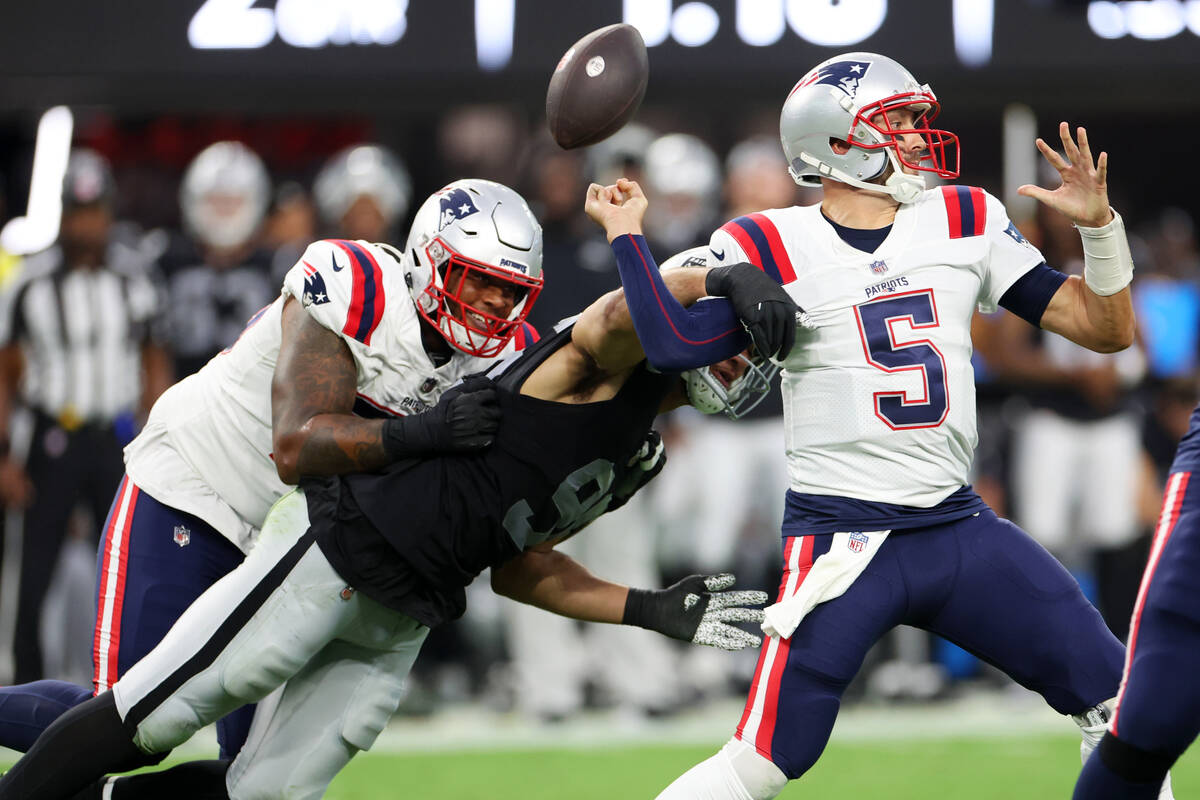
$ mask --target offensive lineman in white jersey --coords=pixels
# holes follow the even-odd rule
[[[966,484],[976,438],[970,326],[973,311],[1003,308],[1099,353],[1121,350],[1133,341],[1132,262],[1120,217],[1108,207],[1105,153],[1094,164],[1084,129],[1059,126],[1066,159],[1039,139],[1036,145],[1064,181],[1055,191],[1027,185],[1019,189],[1070,218],[1080,230],[1086,254],[1085,277],[1068,277],[1050,267],[1009,221],[1002,203],[979,188],[952,185],[926,190],[924,172],[952,179],[958,175],[957,136],[929,127],[939,108],[933,92],[892,59],[869,53],[848,53],[820,63],[794,86],[781,112],[781,140],[794,180],[825,189],[821,206],[775,209],[734,219],[711,236],[710,252],[721,264],[749,260],[777,279],[808,314],[793,350],[782,362],[789,483],[783,528],[785,572],[778,603],[766,610],[765,640],[749,697],[733,738],[721,751],[675,780],[659,798],[772,799],[816,762],[830,735],[842,695],[871,645],[898,623],[936,632],[1003,670],[1081,726],[1085,759],[1103,733],[1120,678],[1124,651],[1066,570],[1013,523],[998,517]]]
[[[155,646],[184,610],[213,583],[236,567],[254,544],[269,509],[303,475],[326,475],[375,470],[399,459],[478,450],[490,444],[500,414],[491,391],[466,392],[437,404],[446,388],[537,338],[524,320],[542,286],[542,230],[522,198],[510,188],[486,180],[467,179],[454,182],[429,197],[416,214],[404,254],[385,244],[330,239],[312,244],[285,277],[280,298],[254,315],[236,343],[158,398],[141,433],[125,450],[126,473],[106,522],[98,568],[98,607],[93,649],[95,672],[93,690],[54,680],[0,689],[0,745],[24,750],[63,712],[104,690]],[[244,742],[253,710],[250,706],[217,723],[223,758],[232,757]]]

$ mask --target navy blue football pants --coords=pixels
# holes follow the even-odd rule
[[[859,669],[869,648],[894,626],[906,624],[934,632],[1001,669],[1020,684],[1041,694],[1057,712],[1077,714],[1116,695],[1125,651],[1067,571],[1020,528],[988,511],[958,521],[891,533],[862,574],[843,595],[814,607],[787,641],[772,637],[764,642],[747,704],[735,734],[795,780],[815,764],[831,733],[842,694]],[[833,534],[787,537],[784,543],[785,569],[779,596],[792,594],[818,558],[829,550]]]
[[[174,623],[199,595],[242,562],[244,553],[200,518],[164,505],[145,493],[126,477],[122,482],[108,514],[98,555],[96,620],[93,642],[93,688],[83,688],[61,681],[45,681],[0,688],[0,746],[26,751],[45,728],[66,710],[107,689],[135,663],[155,647]],[[254,707],[245,707],[219,721],[217,728],[223,757],[232,757],[244,744]]]
[[[1098,800],[1111,797],[1156,798],[1163,771],[1179,758],[1200,732],[1200,598],[1200,481],[1192,483],[1190,471],[1170,474],[1154,539],[1131,621],[1128,653],[1117,705],[1108,733],[1129,748],[1105,748],[1105,752],[1119,756],[1125,752],[1124,764],[1109,763],[1093,753],[1082,773],[1073,796],[1080,800]],[[1150,760],[1128,753],[1130,747],[1150,756]]]

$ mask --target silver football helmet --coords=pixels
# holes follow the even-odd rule
[[[646,150],[644,168],[646,189],[651,201],[644,220],[651,240],[669,250],[677,250],[694,245],[699,237],[711,230],[719,209],[722,179],[720,162],[714,151],[702,140],[689,134],[673,133],[656,138]]]
[[[748,350],[736,356],[741,372],[730,379],[726,370],[715,372],[712,365],[685,371],[682,375],[688,400],[693,407],[705,414],[723,413],[732,420],[742,417],[764,400],[771,389],[771,384],[780,367],[757,353],[752,344]],[[672,256],[661,265],[661,269],[707,266],[707,247],[694,247]]]
[[[402,161],[390,150],[379,145],[365,144],[348,147],[334,155],[322,168],[315,179],[313,187],[315,201],[322,219],[328,224],[337,225],[358,198],[365,195],[373,199],[388,228],[408,211],[412,198],[412,182],[408,171]]]
[[[235,247],[250,241],[264,219],[270,199],[271,181],[264,163],[256,153],[240,142],[223,141],[212,144],[196,156],[187,168],[180,188],[180,203],[185,225],[190,233],[203,244],[222,249]]]
[[[520,195],[506,186],[480,178],[454,181],[429,197],[416,213],[406,245],[407,280],[420,314],[438,329],[453,346],[471,355],[489,357],[498,354],[521,327],[542,288],[542,228]],[[517,301],[506,319],[463,301],[463,291],[469,277],[512,290]]]
[[[816,66],[795,85],[784,104],[780,119],[781,141],[793,180],[802,185],[819,187],[822,178],[828,178],[869,190],[889,194],[901,203],[914,202],[925,188],[923,173],[930,172],[947,179],[958,177],[958,137],[947,131],[928,127],[941,108],[928,84],[920,84],[900,63],[880,55],[861,51],[837,55]],[[917,133],[926,143],[916,162],[905,158],[896,138]],[[916,114],[912,128],[894,128],[886,112],[906,108]],[[846,153],[836,153],[830,140],[844,141],[851,146]],[[906,173],[905,168],[917,171],[917,175]]]

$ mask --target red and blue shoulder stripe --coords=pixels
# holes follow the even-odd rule
[[[356,339],[366,345],[370,345],[372,335],[382,319],[385,303],[385,297],[382,272],[377,262],[370,252],[355,242],[344,240],[329,240],[350,257],[353,284],[351,298],[343,333]]]
[[[981,188],[952,185],[940,187],[947,212],[949,236],[950,239],[978,236],[984,232],[986,221],[986,204],[984,192]]]
[[[782,285],[794,281],[796,277],[795,272],[776,226],[767,216],[761,213],[755,213],[738,217],[723,225],[721,230],[733,236],[751,261]]]
[[[539,341],[540,337],[534,326],[527,322],[522,322],[514,335],[514,348],[519,351]]]

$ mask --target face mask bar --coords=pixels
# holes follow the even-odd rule
[[[940,110],[940,106],[930,91],[898,94],[867,105],[860,109],[855,118],[847,141],[860,148],[871,150],[890,148],[903,166],[920,171],[931,172],[944,179],[953,179],[959,176],[959,138],[949,131],[928,127]],[[907,161],[895,137],[918,134],[926,144],[917,164]],[[894,128],[886,112],[921,106],[912,128]],[[882,137],[881,142],[869,142],[853,135],[860,125],[870,128]],[[880,124],[872,121],[875,116],[880,117]],[[953,167],[948,166],[952,153]]]
[[[740,376],[726,386],[712,373],[709,367],[698,368],[693,372],[712,394],[716,407],[711,411],[699,408],[706,413],[715,413],[720,410],[731,419],[737,419],[747,414],[761,403],[770,391],[772,381],[779,371],[779,366],[769,362],[764,363],[740,353],[736,358],[745,368]],[[689,384],[689,400],[693,390]]]
[[[478,357],[490,357],[499,353],[516,333],[527,316],[543,286],[543,278],[527,276],[515,270],[472,259],[453,250],[441,238],[436,238],[424,249],[433,269],[443,280],[433,280],[423,291],[434,300],[432,318],[420,303],[417,308],[459,350]],[[514,292],[514,307],[506,319],[465,301],[463,295],[469,279],[486,286],[499,285]]]

